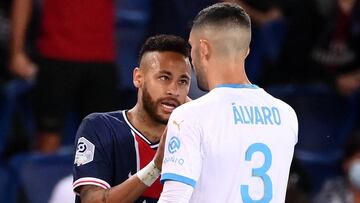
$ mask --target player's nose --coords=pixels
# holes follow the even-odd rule
[[[173,81],[175,82],[170,82],[172,83],[168,86],[166,94],[167,93],[169,95],[175,96],[179,96],[180,92],[180,90],[179,85],[177,81]]]

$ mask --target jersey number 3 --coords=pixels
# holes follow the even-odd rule
[[[264,195],[261,199],[255,200],[250,197],[249,192],[249,185],[241,185],[241,193],[242,199],[244,203],[269,203],[272,198],[272,183],[270,178],[266,173],[269,169],[272,163],[272,155],[270,149],[265,144],[261,143],[253,143],[247,150],[245,156],[245,160],[247,161],[251,161],[252,157],[252,156],[255,152],[259,152],[263,154],[264,156],[264,161],[263,165],[259,168],[253,168],[252,171],[252,176],[255,177],[259,177],[263,181],[264,189]]]

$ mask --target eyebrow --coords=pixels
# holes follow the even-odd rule
[[[184,78],[190,80],[190,77],[188,75],[184,74],[180,76],[182,77],[180,78]]]
[[[173,74],[169,71],[165,70],[162,70],[158,72],[161,74],[171,75]],[[190,78],[187,74],[183,74],[179,77],[182,78],[184,78],[190,80]]]
[[[173,74],[169,71],[165,70],[160,70],[159,73],[162,74],[172,75]]]

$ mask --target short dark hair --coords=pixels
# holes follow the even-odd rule
[[[224,3],[217,3],[206,8],[199,12],[197,16],[195,18],[192,26],[193,28],[200,27],[208,25],[216,25],[214,26],[226,25],[230,24],[231,25],[236,25],[251,29],[251,21],[249,16],[242,7],[234,3],[226,3],[222,2]]]
[[[188,43],[182,38],[178,36],[173,35],[169,35],[161,34],[163,35],[158,35],[150,37],[146,40],[141,49],[139,53],[139,64],[144,54],[148,52],[157,51],[161,52],[168,51],[178,53],[186,57],[189,57],[190,53],[190,47]]]

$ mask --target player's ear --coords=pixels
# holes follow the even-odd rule
[[[133,83],[136,88],[140,88],[142,84],[143,79],[143,75],[142,71],[139,67],[135,67],[137,68],[134,68],[133,75]]]
[[[208,60],[210,56],[210,45],[207,40],[201,39],[200,40],[200,55],[202,60]]]
[[[249,55],[250,51],[250,47],[248,47],[246,53],[245,58]]]

